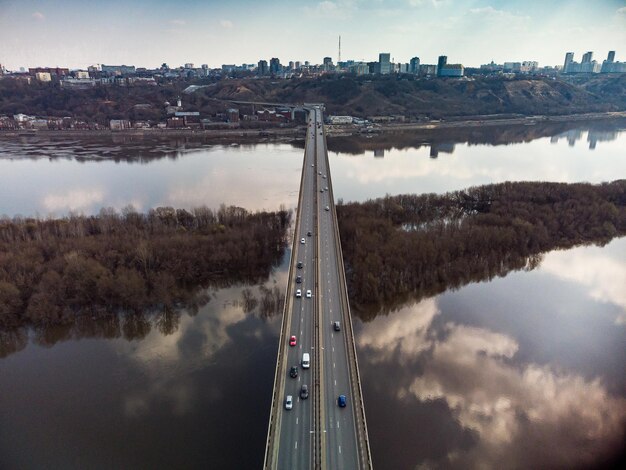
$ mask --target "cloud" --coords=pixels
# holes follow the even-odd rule
[[[41,21],[45,20],[45,15],[42,13],[38,11],[35,11],[32,15],[32,17],[39,21]]]
[[[409,6],[414,7],[419,7],[425,4],[429,4],[435,7],[437,7],[443,4],[447,0],[408,0],[408,2]]]
[[[233,22],[229,20],[225,19],[221,19],[219,22],[219,23],[222,28],[229,29],[233,27]]]
[[[49,194],[44,197],[43,204],[46,209],[50,212],[63,211],[78,211],[86,209],[95,204],[103,203],[104,199],[104,194],[102,190],[96,189],[74,189],[62,194]]]
[[[186,21],[182,19],[172,19],[171,21],[170,19],[170,23],[174,25],[183,26],[181,25],[186,25]]]
[[[350,1],[339,1],[335,2],[326,0],[316,4],[314,7],[304,7],[304,12],[308,17],[332,19],[345,19],[350,17],[355,5]]]
[[[620,8],[615,12],[618,14],[626,15],[626,7],[622,7]]]
[[[604,254],[601,248],[584,247],[579,249],[552,252],[545,257],[540,269],[562,279],[573,281],[586,287],[591,297],[602,302],[612,303],[621,307],[622,311],[615,321],[619,325],[626,324],[626,279],[626,263],[621,260],[615,259],[608,254]]]
[[[373,360],[378,363],[392,359],[394,354],[398,354],[398,360],[402,363],[412,360],[422,352],[427,350],[431,347],[431,343],[427,336],[427,332],[435,316],[439,314],[435,299],[427,299],[416,304],[403,307],[392,315],[378,317],[368,324],[358,338],[359,348],[369,348],[378,352]]]
[[[462,426],[476,430],[480,436],[478,445],[466,452],[459,452],[457,458],[463,461],[465,467],[482,468],[497,467],[501,461],[518,462],[524,466],[568,467],[583,463],[593,455],[602,455],[616,448],[624,438],[622,424],[626,416],[626,402],[624,398],[611,396],[599,379],[587,380],[576,374],[558,373],[548,366],[533,364],[514,366],[509,361],[517,350],[517,343],[510,337],[484,329],[453,324],[446,324],[447,338],[434,343],[431,359],[427,362],[424,371],[404,392],[423,402],[444,399]],[[546,453],[540,442],[552,442],[557,452]]]
[[[441,313],[436,299],[428,299],[396,311],[391,315],[378,317],[364,325],[358,336],[358,346],[370,363],[383,367],[388,364],[410,371],[418,364],[419,373],[389,389],[395,399],[409,403],[416,399],[425,405],[444,400],[456,421],[479,436],[475,446],[467,449],[455,449],[435,466],[458,468],[498,468],[502,461],[508,461],[511,467],[569,467],[594,463],[586,460],[605,456],[621,446],[624,436],[623,423],[626,418],[626,399],[610,395],[601,379],[595,378],[589,380],[576,373],[557,370],[548,365],[533,363],[516,363],[520,345],[512,336],[485,328],[449,322],[442,326],[434,327]],[[555,443],[547,452],[545,442]]]

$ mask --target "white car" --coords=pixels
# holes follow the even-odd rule
[[[326,206],[325,209],[327,211],[331,210],[330,209],[329,206]]]
[[[295,296],[298,298],[301,298],[302,294],[301,289],[297,289],[296,292]]]
[[[307,290],[306,292],[306,296],[307,298],[311,298],[312,296],[311,290]]]
[[[305,244],[306,242],[305,238],[301,238],[301,244]]]
[[[293,399],[292,395],[287,395],[285,402],[285,407],[287,410],[291,410],[293,407]]]

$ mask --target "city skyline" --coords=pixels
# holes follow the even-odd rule
[[[189,1],[182,6],[158,0],[138,0],[130,6],[116,0],[107,3],[67,1],[61,7],[49,0],[0,0],[0,63],[14,71],[20,67],[59,66],[82,68],[98,63],[131,64],[153,68],[164,62],[174,66],[188,62],[218,67],[226,63],[255,63],[277,56],[283,63],[293,60],[321,63],[326,55],[337,61],[338,35],[342,36],[342,59],[376,61],[380,52],[389,52],[392,61],[405,63],[415,56],[420,57],[422,63],[436,63],[438,56],[444,54],[452,61],[475,67],[490,62],[534,60],[543,65],[562,65],[565,52],[575,50],[578,57],[588,51],[594,51],[596,57],[602,57],[626,43],[626,2],[614,0],[605,0],[589,4],[580,0],[562,0],[546,4],[537,0],[522,1],[482,0],[346,0],[310,2],[278,0],[261,4],[247,0],[235,0],[230,3]]]

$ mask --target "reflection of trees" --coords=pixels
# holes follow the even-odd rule
[[[282,313],[285,297],[278,286],[268,287],[264,285],[258,286],[259,294],[258,299],[250,288],[246,288],[242,290],[241,299],[242,308],[245,313],[256,313],[262,318],[269,318]]]
[[[339,225],[351,299],[356,313],[366,319],[395,308],[410,299],[419,299],[467,284],[504,275],[513,270],[533,269],[541,263],[541,253],[585,243],[605,244],[614,237],[626,234],[626,179],[609,184],[507,183],[477,187],[442,195],[404,195],[338,206]]]
[[[26,328],[18,328],[16,329],[4,330],[0,329],[0,359],[8,356],[25,348],[28,343],[28,334]]]
[[[626,127],[626,120],[622,119],[613,120],[580,122],[582,121],[541,123],[532,126],[520,125],[463,127],[455,128],[425,129],[406,131],[385,132],[365,138],[361,135],[328,137],[328,149],[332,152],[355,155],[362,155],[367,151],[415,148],[430,146],[441,149],[442,145],[450,145],[456,143],[467,143],[471,145],[505,145],[528,142],[541,138],[565,135],[569,132],[574,131],[589,130],[591,135],[600,135],[617,137],[619,131]]]
[[[12,135],[10,140],[0,138],[0,152],[5,157],[36,160],[41,159],[63,159],[81,161],[103,161],[112,160],[118,162],[138,163],[142,164],[166,158],[174,160],[188,153],[220,145],[231,145],[234,140],[240,141],[241,147],[253,147],[261,142],[268,142],[267,138],[260,140],[258,136],[209,136],[201,134],[189,135],[157,135],[145,136],[141,134],[124,133],[101,136],[88,133],[77,138],[72,139],[62,135],[58,137],[51,135],[41,136],[21,136],[15,139]]]

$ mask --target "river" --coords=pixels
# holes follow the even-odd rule
[[[545,254],[538,268],[467,286],[416,302],[409,302],[368,322],[354,319],[374,467],[383,469],[436,468],[505,468],[602,466],[623,451],[626,408],[626,237],[602,246],[585,246]],[[46,330],[0,333],[0,468],[259,468],[262,463],[281,314],[244,313],[242,290],[247,287],[260,296],[260,285],[210,289],[211,300],[198,311],[168,320],[147,317],[142,324],[99,320]],[[25,138],[18,141],[0,140],[0,216],[64,216],[71,211],[94,215],[103,207],[123,208],[130,204],[142,212],[157,206],[182,207],[236,205],[252,210],[295,207],[302,161],[301,144],[205,145],[181,138],[174,141],[71,141]],[[417,138],[414,134],[329,139],[334,193],[338,199],[359,201],[388,194],[442,192],[502,181],[602,182],[626,177],[626,124],[619,122],[551,128],[490,129],[469,135],[439,134]],[[290,252],[262,285],[285,289]]]

